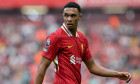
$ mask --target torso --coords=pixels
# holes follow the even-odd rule
[[[55,58],[58,59],[58,63],[57,65],[55,61],[55,63],[57,66],[55,67],[57,67],[56,71],[56,75],[59,75],[54,77],[56,77],[55,80],[60,79],[57,77],[61,77],[63,79],[61,80],[64,84],[65,81],[67,84],[80,84],[81,82],[81,76],[80,72],[81,66],[82,58],[84,54],[83,51],[84,53],[84,45],[85,47],[84,40],[81,36],[77,37],[73,36],[69,36],[62,30],[60,31],[62,31],[61,35],[60,39],[61,37],[61,41],[60,43],[61,47],[57,57]],[[56,80],[57,84],[59,83]],[[80,33],[77,34],[80,35]],[[59,66],[59,70],[58,68]],[[54,82],[55,84],[55,81]]]
[[[43,53],[42,55],[47,58],[53,61],[54,61],[55,65],[55,75],[53,84],[81,84],[81,76],[80,72],[81,66],[81,62],[84,60],[86,60],[92,57],[89,50],[87,42],[87,40],[84,34],[83,34],[78,31],[77,30],[76,36],[72,36],[68,30],[62,26],[57,31],[53,33],[49,36],[48,35],[46,43],[48,45],[44,47]]]

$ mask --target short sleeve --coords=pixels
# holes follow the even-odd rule
[[[92,58],[91,52],[90,52],[87,39],[85,37],[85,45],[86,45],[83,58],[81,59],[84,61],[89,59]]]
[[[60,45],[59,42],[59,38],[56,36],[51,36],[47,37],[42,53],[42,57],[43,56],[51,60],[52,62],[58,53]]]

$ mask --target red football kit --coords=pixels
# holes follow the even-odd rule
[[[53,84],[81,84],[81,72],[80,74],[81,66],[81,62],[88,59],[92,58],[90,51],[89,52],[88,42],[85,35],[81,33],[78,31],[76,32],[76,36],[72,36],[71,32],[68,29],[65,25],[64,23],[59,29],[47,37],[46,42],[46,43],[43,49],[42,56],[46,57],[47,58],[55,63],[55,75],[54,79]]]

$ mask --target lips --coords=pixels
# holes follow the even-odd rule
[[[67,24],[68,27],[72,27],[74,25],[72,24]]]

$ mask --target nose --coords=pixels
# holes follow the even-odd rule
[[[68,21],[71,22],[72,21],[72,17],[68,17]]]

